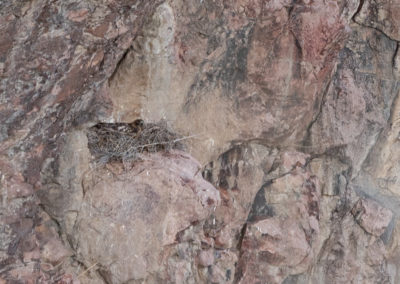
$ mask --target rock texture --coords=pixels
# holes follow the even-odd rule
[[[288,146],[298,143],[304,135],[309,123],[313,120],[335,63],[334,59],[344,43],[350,19],[358,5],[353,1],[330,2],[327,6],[321,1],[293,6],[284,1],[242,1],[231,3],[220,1],[195,1],[190,7],[183,1],[171,1],[160,6],[149,23],[144,27],[143,36],[136,39],[125,60],[110,81],[110,94],[116,108],[115,118],[130,121],[140,117],[149,120],[157,121],[163,118],[173,122],[177,130],[186,135],[199,135],[202,139],[192,141],[192,152],[203,164],[215,158],[222,152],[229,149],[229,142],[235,140],[245,141],[260,139],[268,143],[283,143]],[[125,111],[127,104],[135,106]]]
[[[331,0],[297,1],[281,0],[199,1],[57,0],[13,1],[0,2],[0,283],[360,283],[400,283],[400,230],[398,223],[400,212],[400,101],[399,4],[394,1],[373,0],[357,1]],[[163,147],[151,131],[142,135],[143,149],[152,149],[125,159],[98,160],[91,148],[94,143],[90,132],[111,122],[125,124],[141,120],[146,125],[166,125],[173,143],[180,142],[180,150]]]
[[[394,40],[400,41],[399,17],[400,9],[400,5],[394,1],[383,1],[379,0],[369,1],[369,0],[364,2],[356,16],[355,19],[356,22],[369,27],[375,28],[384,33],[389,37]]]
[[[313,246],[318,245],[320,209],[320,189],[318,181],[307,169],[304,157],[295,153],[283,153],[283,159],[290,157],[290,161],[285,165],[290,166],[290,171],[282,176],[272,180],[267,184],[263,186],[262,191],[258,193],[260,199],[264,198],[265,206],[269,207],[268,214],[260,214],[257,210],[247,224],[241,246],[242,253],[238,271],[238,277],[240,283],[255,283],[259,282],[272,283],[281,283],[288,275],[301,273],[307,270],[313,258]]]
[[[96,263],[100,269],[103,277],[113,283],[124,283],[131,279],[138,280],[145,280],[151,275],[155,275],[159,279],[168,280],[161,273],[164,267],[168,267],[168,262],[182,233],[205,221],[220,203],[219,192],[202,178],[200,172],[200,166],[188,154],[173,152],[165,156],[155,155],[141,155],[142,160],[126,173],[123,168],[110,167],[110,169],[97,170],[87,175],[83,189],[85,194],[73,230],[68,233],[72,239],[79,257],[88,267]]]

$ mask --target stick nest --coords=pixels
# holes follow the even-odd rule
[[[185,139],[175,133],[168,127],[166,122],[162,121],[158,123],[146,123],[142,120],[137,120],[131,123],[100,123],[88,129],[87,133],[88,141],[88,146],[91,153],[98,161],[105,164],[110,161],[119,161],[123,162],[136,159],[138,153],[147,152],[167,151],[171,149],[178,149],[183,150],[184,146],[181,141]]]

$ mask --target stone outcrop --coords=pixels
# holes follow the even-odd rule
[[[160,273],[166,265],[182,232],[205,221],[210,214],[219,206],[220,200],[218,191],[201,177],[200,166],[188,154],[173,152],[166,155],[143,155],[140,162],[127,172],[121,167],[110,165],[110,169],[97,169],[86,175],[83,188],[84,195],[76,222],[71,232],[67,232],[73,241],[79,259],[89,267],[96,263],[100,269],[102,275],[112,283],[124,283],[131,279],[146,279],[150,275]],[[158,279],[169,279],[159,274]]]
[[[399,4],[394,1],[373,0],[327,1],[250,0],[228,1],[55,0],[17,1],[0,2],[0,283],[359,283],[400,283],[400,232],[398,224],[400,213],[400,101]],[[183,143],[180,151],[161,146],[155,132],[130,159],[98,161],[89,148],[98,138],[88,143],[88,129],[99,123],[132,122],[138,119],[149,125],[167,125],[174,143]]]
[[[400,11],[400,5],[394,1],[371,0],[363,1],[363,4],[355,17],[356,22],[365,26],[371,27],[376,29],[384,33],[389,37],[394,40],[399,41],[400,39],[399,19]]]
[[[259,282],[274,283],[281,283],[289,274],[299,274],[305,272],[310,266],[313,257],[313,246],[318,245],[319,234],[320,204],[320,189],[318,181],[306,168],[304,157],[295,153],[285,153],[284,158],[291,156],[291,171],[265,185],[260,193],[259,198],[264,198],[264,205],[269,207],[269,214],[254,214],[247,224],[241,245],[241,255],[238,273],[239,283],[255,283]]]

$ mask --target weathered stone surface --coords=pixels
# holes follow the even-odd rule
[[[362,2],[361,8],[355,16],[355,21],[365,26],[375,28],[381,31],[391,38],[400,42],[400,4],[396,1],[374,0],[367,0]]]
[[[381,190],[386,190],[398,196],[400,195],[400,178],[397,177],[400,170],[400,146],[400,96],[398,93],[392,107],[391,117],[387,126],[382,132],[376,144],[372,150],[363,166],[364,171],[369,174]],[[398,53],[396,57],[399,57]]]
[[[321,158],[315,158],[310,161],[311,170],[318,178],[321,184],[322,195],[329,197],[336,197],[343,196],[346,186],[347,181],[346,178],[348,172],[349,166],[345,164],[334,158],[328,157]]]
[[[346,214],[340,221],[329,238],[324,245],[318,262],[309,276],[310,283],[347,283],[351,282],[366,283],[393,283],[394,278],[389,277],[388,268],[386,260],[387,254],[385,247],[382,240],[365,232],[355,221],[351,214]]]
[[[269,143],[291,145],[298,141],[317,112],[323,90],[331,75],[337,54],[344,42],[348,23],[357,6],[355,1],[330,1],[327,6],[321,1],[291,5],[286,1],[276,1],[268,4],[255,1],[241,1],[230,4],[219,2],[195,2],[189,7],[182,1],[169,1],[159,8],[148,25],[144,27],[143,37],[137,38],[131,50],[110,82],[110,95],[120,116],[114,115],[115,119],[132,120],[140,116],[151,121],[157,121],[163,118],[173,122],[174,128],[186,135],[198,135],[200,139],[191,140],[191,153],[204,164],[215,158],[222,152],[228,149],[228,143],[233,140],[261,139]],[[127,102],[133,106],[134,113],[127,108]],[[312,34],[313,42],[309,40]]]
[[[265,202],[270,206],[273,213],[269,216],[259,221],[251,222],[247,224],[241,245],[241,254],[238,275],[239,283],[256,283],[263,280],[269,283],[281,283],[288,275],[303,273],[309,268],[313,258],[312,246],[317,242],[319,233],[320,207],[319,209],[320,191],[318,181],[304,168],[300,161],[293,163],[294,169],[284,176],[273,180],[271,184],[264,188]]]
[[[51,0],[22,1],[0,1],[0,283],[186,283],[400,283],[399,177],[399,111],[400,69],[398,3],[384,0],[347,1],[341,0],[291,1],[287,0],[193,1],[174,0],[158,1],[103,0],[99,1]],[[140,160],[124,165],[116,163],[96,167],[87,147],[86,129],[99,122],[130,122],[139,118],[151,123],[164,119],[183,137],[188,152],[162,152],[142,155]]]
[[[104,84],[113,71],[118,61],[137,33],[145,18],[159,5],[159,1],[55,1],[42,0],[30,1],[0,2],[0,163],[2,224],[7,228],[10,224],[14,224],[10,233],[5,228],[6,243],[10,244],[4,255],[2,250],[1,262],[5,264],[1,278],[12,281],[55,283],[63,265],[42,269],[41,263],[43,259],[35,257],[45,243],[34,243],[38,247],[30,252],[23,251],[21,243],[39,233],[33,229],[41,224],[39,201],[32,196],[34,190],[41,189],[41,171],[44,164],[53,172],[57,172],[55,161],[59,153],[59,144],[64,132],[71,128],[96,120],[110,112],[109,98],[107,100],[107,88]],[[25,268],[22,255],[27,259],[34,258]],[[59,238],[58,234],[54,234],[55,242]]]
[[[158,153],[154,154],[142,155],[139,161],[128,172],[118,164],[114,166],[110,165],[109,169],[96,169],[85,178],[84,185],[84,196],[74,229],[70,234],[74,241],[74,246],[81,261],[89,266],[97,262],[106,279],[111,279],[112,283],[122,283],[131,280],[144,280],[150,275],[162,271],[163,248],[175,244],[178,240],[178,234],[192,225],[205,220],[220,203],[219,192],[210,184],[203,179],[200,173],[200,165],[188,155],[182,152],[174,151],[163,155]],[[203,256],[200,261],[203,266],[208,262],[207,257]],[[206,255],[206,250],[199,255]]]
[[[309,142],[314,151],[336,150],[340,156],[353,166],[354,175],[359,171],[369,152],[377,140],[380,133],[385,127],[390,116],[392,102],[399,91],[400,85],[398,79],[393,73],[390,67],[398,45],[381,33],[374,30],[358,26],[353,26],[353,32],[346,44],[344,49],[339,53],[340,59],[336,72],[326,92],[320,114],[311,128]]]
[[[353,208],[351,212],[357,222],[365,231],[378,237],[382,235],[389,224],[393,216],[392,212],[389,210],[380,206],[379,204],[373,201],[364,199],[360,199]]]
[[[236,248],[240,239],[241,231],[248,218],[257,193],[267,181],[266,174],[272,167],[277,155],[277,151],[257,144],[251,144],[249,145],[239,145],[224,153],[216,160],[207,165],[203,174],[207,180],[215,184],[219,191],[221,196],[221,206],[217,207],[213,215],[213,219],[206,223],[205,231],[207,235],[215,238],[215,246],[218,248]],[[261,215],[261,212],[256,212],[252,215]]]

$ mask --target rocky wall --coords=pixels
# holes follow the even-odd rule
[[[400,106],[399,5],[394,1],[195,0],[139,1],[117,0],[89,1],[26,0],[0,2],[0,283],[362,283],[400,283],[400,230],[397,222],[400,212]],[[121,160],[97,160],[88,146],[88,128],[99,123],[116,123],[110,131],[119,131],[136,122],[132,137],[145,125],[165,125],[185,147],[173,149],[160,140],[137,146],[137,153]],[[99,141],[123,150],[113,134]]]

